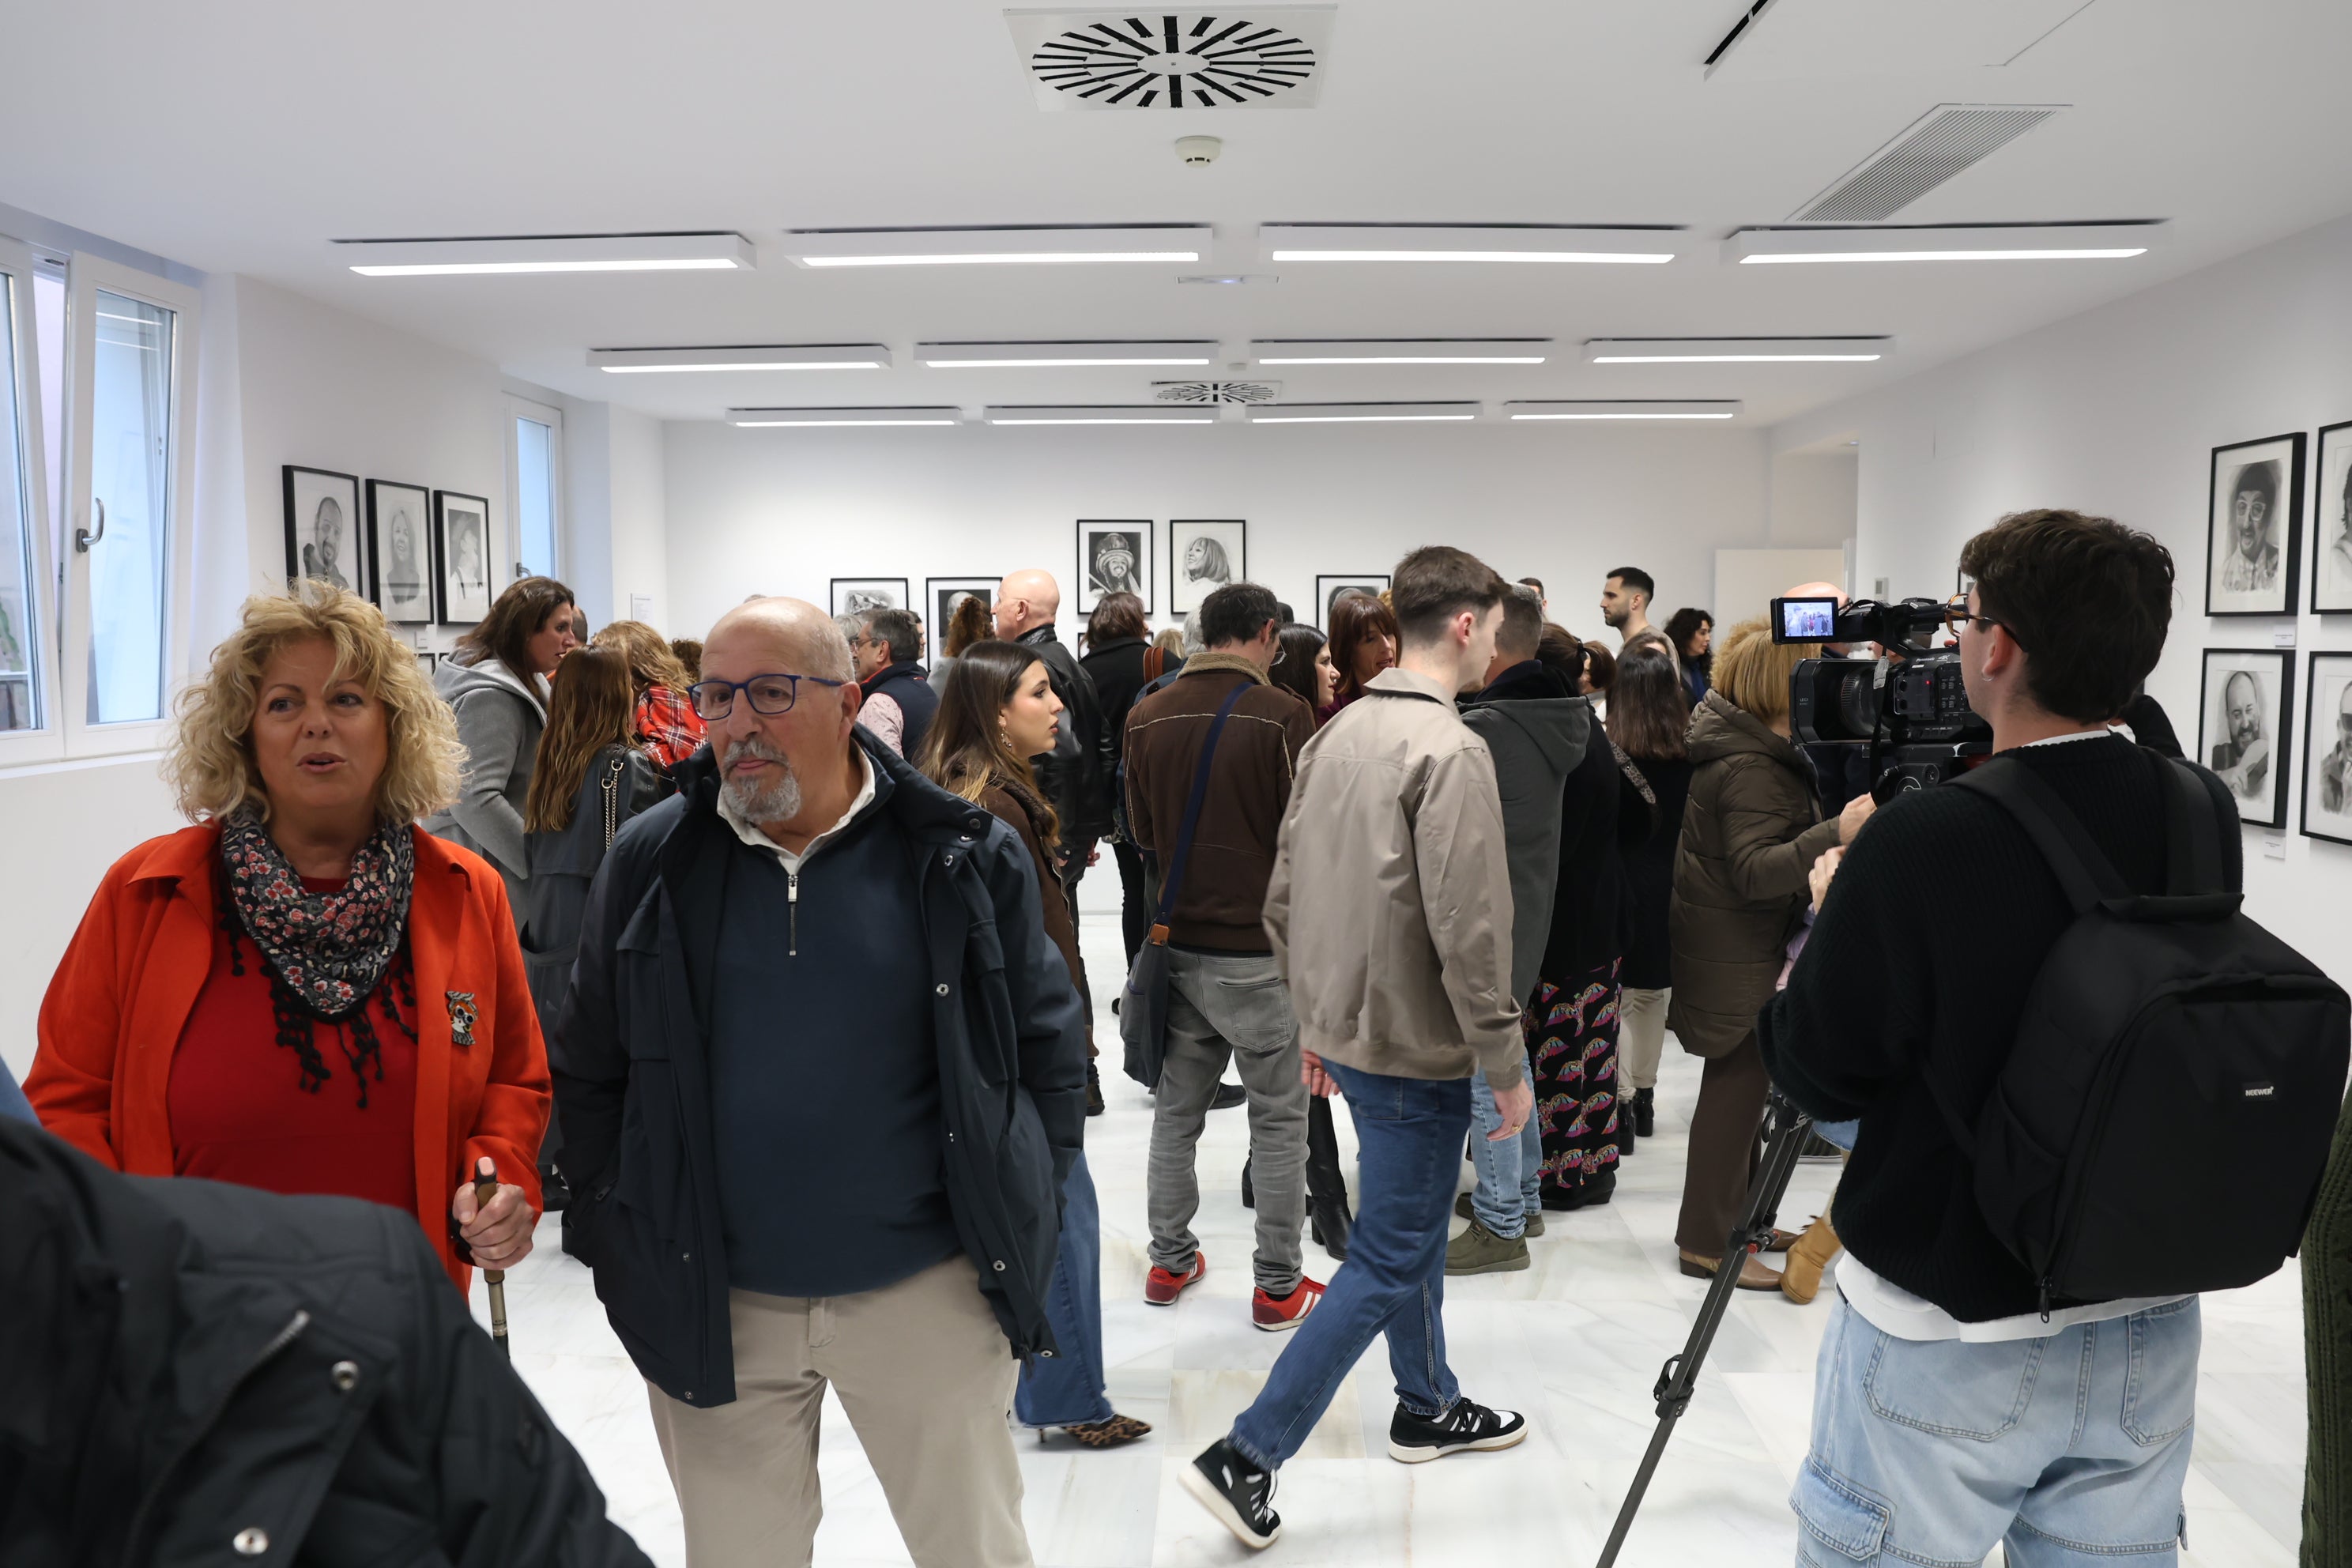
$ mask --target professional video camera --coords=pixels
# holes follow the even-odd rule
[[[1948,626],[1948,605],[1927,598],[1910,598],[1895,605],[1862,600],[1842,605],[1832,597],[1781,597],[1771,601],[1771,626],[1775,643],[1880,644],[1883,658],[1812,658],[1800,662],[1791,680],[1791,730],[1801,742],[1863,745],[1868,748],[1875,795],[1883,802],[1895,793],[1926,787],[1958,775],[1990,752],[1990,728],[1969,705],[1956,649],[1935,647],[1927,639]]]

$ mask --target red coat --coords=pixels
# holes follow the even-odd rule
[[[47,1129],[111,1168],[133,1174],[170,1176],[176,1170],[166,1100],[173,1055],[212,965],[219,831],[203,823],[143,843],[119,859],[106,875],[55,973],[38,1015],[38,1049],[25,1090]],[[448,1208],[457,1185],[482,1154],[492,1158],[500,1182],[523,1186],[534,1214],[541,1207],[536,1160],[551,1110],[548,1064],[502,879],[478,856],[415,829],[415,877],[408,927],[418,1022],[415,1152],[420,1225],[459,1290],[469,1289],[471,1270],[452,1251]],[[451,994],[471,994],[473,1045],[454,1047]]]

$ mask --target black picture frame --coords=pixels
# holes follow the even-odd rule
[[[2338,719],[2352,698],[2352,650],[2314,650],[2307,655],[2305,689],[2305,740],[2299,830],[2302,836],[2352,846],[2352,738],[2346,737]]]
[[[1121,590],[1138,594],[1147,616],[1156,610],[1151,581],[1153,566],[1153,521],[1149,519],[1080,519],[1076,522],[1077,614],[1090,615],[1106,594]],[[1121,569],[1108,542],[1114,535],[1122,540],[1127,564]]]
[[[2205,610],[2207,616],[2287,616],[2296,614],[2299,588],[2306,437],[2302,431],[2214,447],[2210,458]],[[2273,493],[2264,522],[2275,542],[2266,548],[2267,560],[2249,569],[2254,574],[2252,585],[2233,586],[2231,579],[2240,574],[2231,512],[2236,496],[2249,489],[2241,477],[2259,465],[2284,464],[2285,495],[2276,494],[2278,475],[2263,476]],[[2225,496],[2223,479],[2225,470],[2232,479]]]
[[[922,610],[930,656],[934,662],[943,657],[950,619],[959,599],[968,595],[982,596],[992,609],[1002,581],[1000,576],[973,575],[928,578]]]
[[[282,480],[287,577],[289,584],[313,577],[372,598],[367,581],[368,555],[359,480],[354,475],[296,465],[282,466]],[[331,521],[324,510],[331,503],[338,513]]]
[[[1330,607],[1338,595],[1350,589],[1360,589],[1375,595],[1391,586],[1389,574],[1319,574],[1316,577],[1315,626],[1328,633]]]
[[[428,487],[372,479],[365,480],[367,555],[373,599],[394,625],[429,626],[435,619],[437,560],[434,547],[432,493]]]
[[[2311,510],[2311,563],[2310,610],[2318,615],[2352,615],[2352,420],[2321,427],[2317,433],[2313,504]]]
[[[2237,804],[2241,823],[2276,829],[2285,826],[2290,779],[2280,760],[2294,757],[2292,742],[2294,651],[2286,648],[2210,647],[2202,652],[2196,760],[2220,775]],[[2232,725],[2224,711],[2232,681],[2242,673],[2256,679],[2252,706],[2271,722],[2265,762],[2253,771],[2241,771]],[[2262,692],[2259,682],[2266,679],[2276,682],[2273,692]]]
[[[908,608],[908,580],[902,577],[849,577],[830,579],[831,613],[836,616],[879,608]],[[869,603],[865,601],[877,592],[887,595],[887,605]]]
[[[505,585],[501,542],[492,521],[488,498],[437,489],[433,493],[433,548],[435,558],[435,616],[440,626],[472,626],[481,619]]]
[[[1171,519],[1168,524],[1168,614],[1177,616],[1189,615],[1217,587],[1247,580],[1245,519]],[[1213,559],[1197,563],[1189,558],[1196,542],[1213,549]],[[1206,568],[1196,576],[1196,566]]]

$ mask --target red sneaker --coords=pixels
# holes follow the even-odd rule
[[[1173,1305],[1181,1290],[1205,1275],[1205,1256],[1197,1248],[1190,1268],[1181,1275],[1155,1266],[1149,1272],[1144,1289],[1144,1299],[1149,1305]]]
[[[1265,1331],[1283,1331],[1297,1327],[1318,1304],[1326,1288],[1323,1283],[1303,1277],[1299,1286],[1286,1297],[1276,1298],[1261,1288],[1254,1291],[1252,1305],[1252,1318],[1255,1327]]]

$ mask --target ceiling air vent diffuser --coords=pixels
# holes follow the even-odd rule
[[[2052,117],[2065,106],[1943,104],[1935,108],[1790,218],[1799,222],[1877,222],[1885,219]]]
[[[1223,12],[1010,11],[1005,16],[1041,110],[1238,109],[1309,108],[1317,101],[1335,13],[1328,5],[1271,5]]]
[[[1280,395],[1282,382],[1259,381],[1176,381],[1153,383],[1153,395],[1156,401],[1193,405],[1256,405],[1276,402]]]

